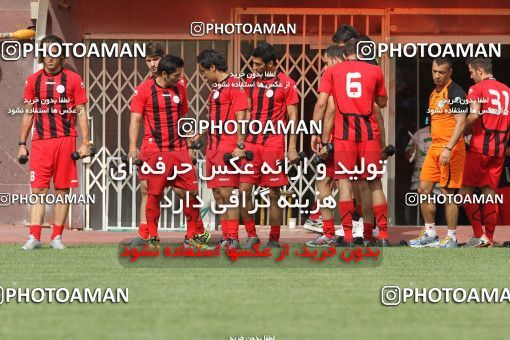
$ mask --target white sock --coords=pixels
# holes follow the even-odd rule
[[[455,241],[456,239],[456,230],[452,230],[448,229],[447,236],[453,238]]]
[[[425,227],[427,236],[432,237],[436,236],[437,235],[435,227],[435,223],[430,223],[432,224],[425,223]]]

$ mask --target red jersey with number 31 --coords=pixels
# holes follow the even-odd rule
[[[380,67],[362,61],[352,60],[348,60],[327,68],[322,76],[319,87],[319,92],[324,92],[334,97],[336,113],[335,114],[335,138],[343,140],[356,141],[365,141],[377,138],[379,130],[373,111],[374,100],[376,96],[385,96],[387,95],[384,83],[384,78]]]
[[[494,157],[503,157],[505,152],[505,146],[508,139],[508,133],[510,126],[509,109],[510,95],[510,91],[509,87],[493,78],[483,80],[479,83],[474,85],[469,89],[467,98],[469,102],[481,102],[481,116],[474,122],[470,144],[470,151],[471,151]]]

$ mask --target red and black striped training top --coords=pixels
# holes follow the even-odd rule
[[[82,79],[78,74],[63,67],[60,72],[54,75],[47,74],[43,69],[29,76],[26,81],[25,86],[24,99],[25,103],[33,103],[34,116],[33,133],[33,140],[63,137],[68,136],[77,136],[76,127],[76,106],[87,102],[87,98]]]
[[[251,78],[246,81],[246,90],[251,100],[251,119],[261,122],[262,132],[266,129],[268,121],[271,121],[276,130],[278,121],[288,122],[287,110],[287,106],[294,105],[299,103],[298,93],[294,82],[290,77],[279,71],[278,71],[275,77],[265,79],[262,77]],[[258,144],[283,147],[285,142],[285,138],[284,134],[260,133],[262,134],[250,134],[245,141]]]
[[[493,157],[503,157],[509,136],[510,124],[509,108],[510,96],[510,89],[504,84],[493,78],[483,80],[469,89],[467,98],[469,102],[481,101],[481,116],[474,122],[470,144],[470,151]]]
[[[164,151],[183,150],[187,148],[184,138],[180,137],[178,131],[178,122],[188,111],[188,105],[185,84],[182,78],[176,86],[167,88],[160,87],[154,78],[149,78],[137,87],[132,98],[130,110],[144,116],[144,134],[143,143],[148,147],[154,146],[157,150]]]

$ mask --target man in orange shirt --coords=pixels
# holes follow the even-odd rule
[[[463,137],[463,132],[467,111],[467,101],[465,91],[451,79],[452,69],[452,62],[446,58],[435,58],[432,65],[432,75],[436,88],[431,94],[429,100],[429,112],[431,116],[431,132],[432,142],[427,153],[421,172],[418,194],[426,194],[430,199],[435,183],[438,183],[443,195],[452,195],[461,187],[466,153]],[[431,247],[452,248],[457,247],[456,230],[458,215],[458,207],[453,200],[446,198],[445,205],[446,216],[448,227],[448,236],[440,242],[435,229],[435,202],[430,200],[421,201],[421,211],[425,221],[425,227],[420,236],[409,241],[409,247]]]

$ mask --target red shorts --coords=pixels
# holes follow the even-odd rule
[[[366,170],[369,169],[374,169],[372,164],[374,164],[376,170],[380,172],[382,168],[381,159],[381,151],[379,139],[377,138],[372,140],[359,142],[336,139],[334,141],[334,154],[335,180],[340,179],[347,179],[351,177],[355,177],[354,180],[359,179],[367,179],[367,177],[373,177],[372,173]],[[364,166],[362,174],[356,173],[352,174],[346,173],[341,174],[336,172],[345,170],[337,164],[341,162],[345,169],[349,171],[358,170],[354,167],[361,167],[361,159],[364,158]],[[382,174],[378,174],[375,178],[380,178]]]
[[[211,178],[211,171],[213,166],[215,167],[219,166],[223,168],[224,166],[228,165],[227,170],[232,171],[236,169],[232,166],[225,163],[223,158],[225,153],[230,153],[237,147],[234,145],[230,147],[221,147],[215,150],[206,150],[206,176]],[[213,178],[209,179],[207,182],[207,188],[213,189],[220,187],[231,187],[238,188],[239,184],[239,174],[215,174]],[[237,164],[241,165],[241,162],[237,162]]]
[[[493,157],[484,155],[476,152],[472,152],[468,150],[466,154],[462,184],[464,186],[481,188],[487,186],[491,187],[493,190],[497,190],[504,162],[504,157]]]
[[[250,175],[240,174],[240,183],[246,183],[255,184],[266,187],[279,187],[288,185],[288,179],[283,166],[278,166],[277,161],[285,160],[285,151],[283,146],[265,146],[257,144],[245,143],[245,150],[254,152],[254,159],[250,161],[243,160],[241,164],[243,168],[247,163],[253,165],[252,169],[248,169],[255,173]],[[280,168],[282,170],[277,174],[263,174],[261,170],[264,162],[274,171]]]
[[[188,171],[178,175],[173,179],[166,178],[174,175],[174,170],[182,171],[186,168],[182,165],[189,164],[193,164],[188,150],[164,151],[154,151],[145,149],[144,151],[140,153],[140,159],[149,165],[152,170],[159,171],[155,164],[159,161],[164,163],[164,172],[159,174],[148,173],[144,175],[148,185],[148,193],[154,195],[158,195],[162,193],[166,187],[170,186],[184,189],[189,191],[194,190],[198,190],[198,184],[194,166]],[[142,167],[139,167],[138,171],[141,172]]]
[[[71,136],[61,137],[38,140],[33,140],[31,145],[30,164],[30,179],[32,188],[49,188],[51,179],[53,178],[54,187],[60,189],[64,189],[78,186],[77,172],[76,165],[76,161],[71,158],[71,154],[76,151],[76,137]]]

